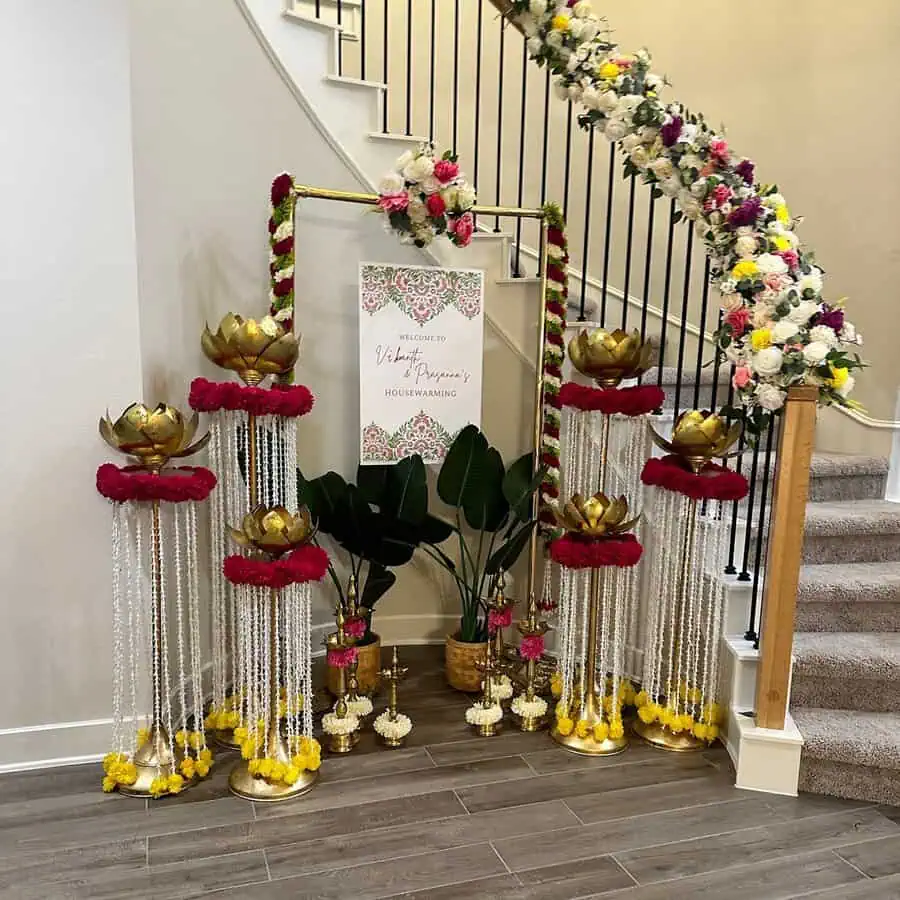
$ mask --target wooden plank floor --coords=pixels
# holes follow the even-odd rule
[[[474,738],[463,722],[466,699],[446,688],[433,650],[404,653],[413,672],[401,690],[402,705],[417,725],[405,750],[381,750],[368,734],[351,756],[324,759],[320,784],[306,797],[279,805],[255,805],[230,796],[225,785],[233,756],[219,755],[212,778],[180,797],[148,802],[101,794],[97,765],[0,777],[0,898],[121,898],[162,900],[207,896],[239,900],[406,898],[410,900],[558,900],[599,897],[627,900],[774,900],[797,897],[837,900],[900,898],[900,810],[808,795],[795,799],[736,791],[727,755],[719,748],[700,755],[676,756],[635,743],[623,755],[605,759],[579,758],[554,745],[545,734],[527,735],[508,730],[494,739]]]

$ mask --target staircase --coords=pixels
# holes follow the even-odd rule
[[[804,739],[800,775],[800,790],[900,805],[900,505],[883,500],[887,461],[867,456],[817,455],[814,461],[797,607],[791,714]]]

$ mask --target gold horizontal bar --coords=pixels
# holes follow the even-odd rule
[[[297,196],[314,199],[320,199],[376,206],[378,195],[374,194],[319,188],[301,185],[295,185]],[[471,211],[476,214],[521,218],[530,218],[543,219],[546,213],[541,209],[535,209],[499,206],[475,206]]]

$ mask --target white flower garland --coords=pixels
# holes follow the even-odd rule
[[[529,701],[523,693],[514,698],[511,705],[511,711],[518,716],[522,718],[539,718],[546,714],[548,707],[547,701],[540,697],[535,697]]]
[[[373,727],[376,732],[381,736],[390,740],[399,740],[407,736],[412,729],[412,723],[409,717],[401,713],[397,713],[395,718],[391,719],[389,710],[385,710],[374,720]]]
[[[354,700],[348,700],[347,705],[348,713],[356,716],[359,718],[363,718],[369,715],[373,712],[373,705],[371,700],[364,695],[360,695]]]
[[[508,676],[502,674],[491,678],[491,693],[493,701],[503,701],[512,697],[514,692],[512,682]]]
[[[801,245],[794,228],[797,223],[776,187],[755,184],[753,162],[733,155],[725,139],[710,128],[702,116],[690,113],[678,103],[664,103],[656,96],[666,80],[650,72],[651,55],[645,49],[625,56],[601,36],[602,24],[587,0],[571,4],[562,0],[511,0],[509,16],[524,31],[530,56],[557,76],[556,91],[562,98],[582,104],[581,127],[594,128],[621,145],[627,157],[625,175],[640,175],[657,193],[674,199],[682,215],[696,222],[711,260],[711,273],[722,295],[723,324],[717,333],[718,345],[736,368],[734,386],[752,432],[761,432],[772,414],[784,404],[788,387],[800,384],[817,386],[821,403],[853,405],[847,398],[855,383],[851,372],[863,365],[851,348],[863,343],[852,324],[845,320],[840,304],[828,304],[822,298],[823,272]]]
[[[483,706],[480,701],[466,710],[465,716],[467,724],[477,726],[495,724],[503,719],[503,711],[499,704],[495,703],[487,707]]]
[[[349,713],[344,717],[339,717],[333,712],[329,712],[324,715],[322,719],[322,728],[327,734],[334,735],[341,735],[348,734],[356,730],[359,726],[359,721],[356,715]]]

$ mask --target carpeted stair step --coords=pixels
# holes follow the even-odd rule
[[[813,456],[810,473],[809,501],[814,502],[826,502],[864,500],[880,500],[884,498],[889,464],[887,458],[864,455],[821,453],[816,452]],[[756,483],[761,483],[764,473],[763,466],[759,465]],[[774,471],[775,459],[774,455],[770,471]],[[745,460],[744,469],[748,468],[749,460]]]
[[[796,633],[794,639],[794,662],[791,692],[791,710],[808,707],[876,712],[892,712],[900,710],[900,633],[830,633]]]
[[[792,716],[804,739],[800,771],[799,790],[896,805],[900,805],[900,715],[892,713],[876,713],[824,708],[792,708]]]
[[[795,629],[799,632],[900,632],[900,562],[870,563],[807,565],[802,567],[798,591]]]
[[[817,564],[876,562],[900,562],[900,504],[884,500],[854,500],[841,502],[811,502],[807,507],[803,562]]]
[[[664,365],[660,371],[657,367],[650,368],[642,378],[642,384],[654,385],[659,384],[665,393],[664,409],[674,409],[677,394],[679,413],[695,407],[694,395],[696,382],[696,370],[691,364],[685,364],[680,376],[677,367]],[[712,366],[701,369],[696,407],[706,410],[712,406],[714,375]],[[728,369],[723,367],[719,373],[719,381],[714,405],[718,409],[726,402],[729,379]]]

